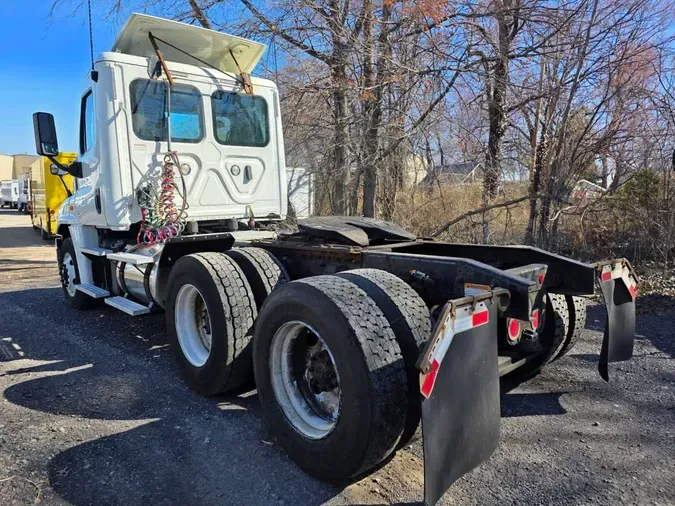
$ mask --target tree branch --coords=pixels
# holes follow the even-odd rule
[[[489,211],[493,209],[511,206],[524,201],[535,200],[539,199],[544,196],[540,194],[529,195],[510,200],[505,202],[492,204],[472,211],[467,212],[449,221],[432,234],[431,237],[437,237],[453,225],[471,216]]]
[[[331,65],[331,57],[314,49],[293,37],[286,32],[280,29],[268,18],[263,14],[248,0],[240,0],[244,5],[257,19],[268,27],[274,34],[279,36],[286,41],[304,52],[308,55],[321,61],[328,65]]]

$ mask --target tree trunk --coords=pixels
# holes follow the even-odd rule
[[[348,144],[349,134],[347,118],[347,95],[343,87],[338,84],[332,94],[335,119],[334,146],[334,169],[335,185],[333,209],[334,214],[342,215],[348,213],[348,190],[350,177],[349,170],[349,151]],[[339,82],[344,83],[344,68],[333,70],[334,87]]]
[[[504,11],[500,10],[496,15],[498,30],[498,51],[497,60],[492,71],[491,84],[488,88],[488,110],[489,128],[488,147],[486,155],[484,182],[484,201],[487,202],[496,196],[500,182],[502,144],[506,126],[506,95],[509,78],[509,54],[514,35],[516,20],[509,22]],[[509,4],[503,7],[508,8]]]
[[[347,83],[347,63],[348,47],[345,41],[343,22],[341,15],[341,10],[337,2],[333,0],[329,24],[332,41],[332,57],[330,61],[332,86],[332,102],[335,122],[334,141],[334,192],[333,213],[339,215],[349,214],[349,182],[350,178],[348,106]]]
[[[388,24],[391,16],[390,8],[384,3],[382,7],[382,16],[377,47],[375,46],[374,25],[374,14],[372,0],[364,0],[364,24],[363,33],[365,50],[363,68],[365,92],[364,97],[364,111],[367,123],[364,146],[364,157],[366,161],[363,174],[364,182],[363,217],[375,217],[378,173],[378,164],[380,145],[380,133],[382,118],[383,89],[387,83],[388,71],[388,61],[391,55]],[[377,73],[374,69],[377,54]]]

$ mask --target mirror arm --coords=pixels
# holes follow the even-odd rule
[[[72,197],[73,195],[71,191],[68,187],[62,175],[59,174],[58,176],[62,183],[66,192],[68,197]]]
[[[68,166],[65,165],[61,163],[52,156],[47,154],[47,158],[55,165],[60,169],[66,172],[70,172],[68,170]],[[73,195],[71,191],[68,187],[64,180],[62,175],[59,174],[58,176],[62,183],[65,189],[68,196],[69,198]]]

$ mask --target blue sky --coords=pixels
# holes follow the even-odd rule
[[[79,100],[83,89],[83,82],[90,65],[89,40],[85,14],[82,10],[73,13],[73,8],[62,7],[51,20],[49,14],[53,0],[0,0],[0,18],[3,22],[0,50],[0,153],[7,154],[25,153],[34,154],[35,150],[32,127],[32,112],[43,111],[54,113],[59,140],[60,151],[76,151]],[[94,19],[94,54],[109,50],[120,27],[119,21]],[[74,6],[80,2],[65,2]]]
[[[0,153],[7,154],[27,153],[34,154],[35,150],[33,135],[32,114],[37,111],[51,112],[55,118],[60,151],[76,151],[79,107],[84,81],[90,66],[89,33],[85,9],[78,6],[86,0],[59,0],[55,15],[50,19],[50,10],[55,0],[0,0],[0,18],[4,22],[0,40]],[[94,25],[94,56],[110,49],[128,13],[139,9],[144,2],[140,0],[123,0],[124,14],[107,16],[112,1],[92,0]],[[229,5],[214,13],[222,20],[238,15],[243,8]],[[161,9],[175,10],[171,3],[157,2],[156,15],[168,14]],[[284,57],[279,52],[279,62]],[[270,52],[263,58],[269,58]]]

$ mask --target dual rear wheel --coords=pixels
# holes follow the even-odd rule
[[[308,473],[327,481],[341,482],[377,465],[398,448],[420,434],[420,409],[415,361],[431,330],[429,313],[423,301],[405,282],[386,272],[368,269],[352,271],[333,276],[319,276],[291,282],[280,263],[267,251],[255,248],[243,248],[226,253],[200,253],[181,258],[172,269],[166,308],[169,334],[183,374],[192,388],[206,396],[245,386],[253,370],[263,412],[272,433],[293,460]]]

